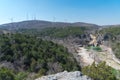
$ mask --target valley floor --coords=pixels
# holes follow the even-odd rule
[[[117,59],[113,53],[112,49],[109,47],[103,45],[99,46],[101,47],[102,51],[100,51],[100,52],[89,49],[87,49],[83,47],[79,47],[77,50],[78,55],[81,61],[83,62],[84,66],[90,65],[95,61],[97,63],[101,61],[105,61],[107,65],[108,65],[118,70],[120,70],[120,60]]]

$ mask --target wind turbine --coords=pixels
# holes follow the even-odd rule
[[[56,17],[53,17],[52,27],[54,27],[55,21],[56,21]]]

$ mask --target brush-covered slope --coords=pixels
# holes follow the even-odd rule
[[[108,44],[112,47],[113,50],[115,55],[116,55],[116,57],[120,59],[120,28],[118,25],[117,27],[113,26],[113,27],[104,28],[99,32],[104,35],[104,39],[107,43]]]
[[[5,35],[0,35],[0,69],[4,71],[3,67],[13,70],[13,73],[16,74],[22,71],[22,72],[35,73],[40,75],[44,75],[54,73],[60,72],[65,70],[69,71],[80,70],[80,67],[78,66],[76,61],[71,54],[69,54],[66,48],[60,45],[54,43],[50,41],[45,41],[41,39],[39,39],[33,36],[30,36],[22,34],[7,34]],[[6,68],[5,70],[7,70]]]
[[[33,29],[20,29],[16,31],[19,32],[32,35],[43,37],[47,37],[46,36],[48,37],[55,38],[65,38],[70,36],[74,37],[73,36],[75,37],[85,33],[85,31],[91,30],[89,28],[83,27],[72,27],[68,26],[70,27],[57,27],[45,28],[41,30]]]

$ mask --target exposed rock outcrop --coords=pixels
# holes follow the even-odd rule
[[[37,80],[93,80],[91,78],[87,77],[87,76],[82,74],[80,71],[71,72],[63,71],[65,72],[61,72],[56,74],[40,77],[42,78],[34,79]]]

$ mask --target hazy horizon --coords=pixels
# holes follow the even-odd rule
[[[21,1],[15,0],[0,0],[0,20],[0,24],[4,24],[7,23],[23,21],[36,19],[39,20],[51,21],[60,22],[82,22],[95,24],[100,25],[109,25],[120,24],[120,11],[119,9],[120,5],[120,0],[19,0]]]

